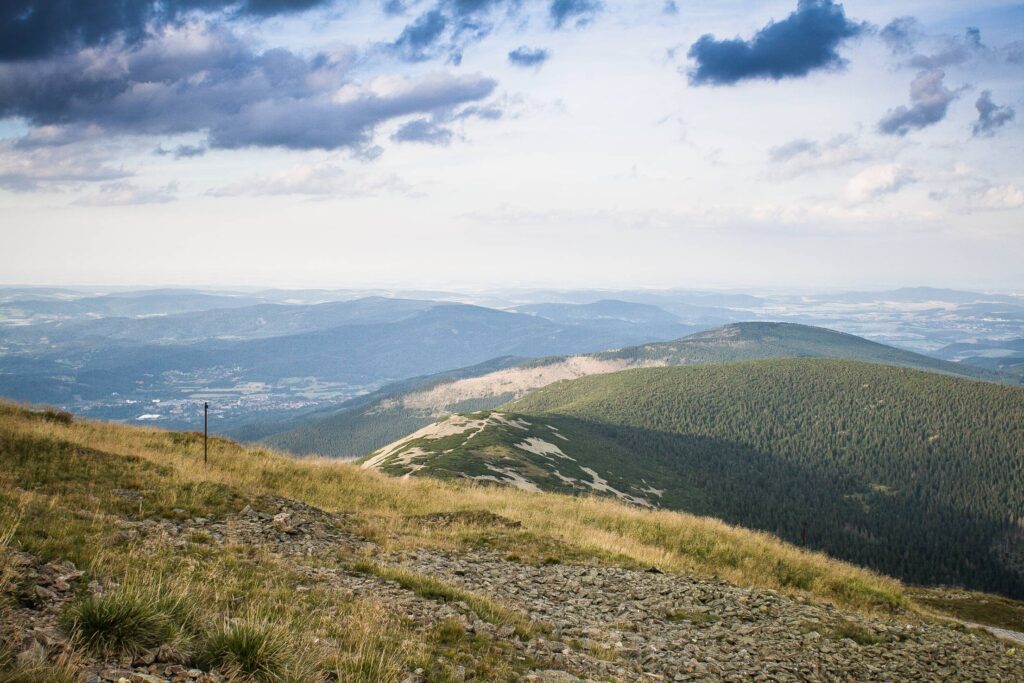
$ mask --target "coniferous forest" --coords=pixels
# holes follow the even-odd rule
[[[784,538],[877,569],[915,583],[958,584],[1024,598],[1024,389],[905,369],[847,361],[804,359],[748,362],[714,366],[643,369],[558,383],[527,396],[508,407],[517,414],[557,425],[570,440],[560,446],[580,462],[591,459],[625,480],[643,478],[646,483],[663,490],[660,505],[723,518],[727,521],[773,532]]]

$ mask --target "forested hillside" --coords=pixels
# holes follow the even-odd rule
[[[640,369],[552,384],[504,407],[501,425],[507,436],[495,438],[493,428],[459,441],[450,428],[434,447],[422,438],[393,452],[405,455],[404,471],[460,478],[473,458],[491,465],[489,479],[511,484],[522,478],[541,487],[632,496],[661,506],[708,515],[768,531],[815,548],[920,583],[958,583],[1021,597],[1024,587],[1024,389],[880,365],[821,359],[795,359],[738,363],[713,366]],[[508,421],[521,421],[532,429],[548,429],[548,436],[507,428]]]
[[[576,357],[552,357],[520,362],[516,367],[495,367],[493,363],[385,387],[369,397],[359,397],[330,411],[323,411],[271,429],[262,424],[233,431],[229,435],[242,439],[264,438],[270,445],[299,454],[315,453],[337,457],[359,457],[451,413],[493,408],[554,381],[623,370],[632,367],[717,363],[764,358],[823,357],[867,361],[999,381],[1010,381],[996,372],[929,357],[824,328],[788,323],[749,322],[732,324],[667,342],[658,342]]]

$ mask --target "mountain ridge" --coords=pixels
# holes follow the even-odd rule
[[[1018,528],[1024,516],[1024,389],[910,369],[844,360],[807,358],[759,360],[715,365],[641,368],[553,383],[495,410],[448,417],[374,452],[361,464],[397,476],[454,478],[577,494],[598,493],[639,505],[680,509],[770,531],[796,543],[806,534],[812,546],[912,581],[962,583],[1015,596],[1024,595],[1024,536]]]
[[[826,328],[789,323],[750,322],[735,323],[668,342],[656,342],[583,356],[530,359],[511,367],[449,381],[425,381],[422,387],[381,388],[375,405],[369,406],[364,398],[341,406],[332,414],[312,420],[302,419],[299,425],[262,438],[274,446],[300,454],[316,453],[338,457],[359,457],[426,425],[448,413],[492,408],[557,380],[647,366],[712,363],[771,357],[833,357],[880,362],[984,379],[1010,381],[993,372],[920,355]],[[240,431],[232,434],[244,438],[247,433]]]

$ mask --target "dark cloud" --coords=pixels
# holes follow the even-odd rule
[[[369,93],[342,103],[316,98],[300,103],[281,99],[267,100],[245,108],[238,116],[210,131],[211,146],[226,148],[253,146],[281,146],[296,149],[332,149],[340,147],[360,148],[366,145],[375,126],[384,121],[417,113],[436,113],[442,120],[456,105],[483,99],[493,93],[496,84],[493,80],[477,76],[457,77],[440,77],[414,84],[400,91],[385,96]]]
[[[444,14],[438,9],[434,9],[421,15],[412,23],[407,26],[392,45],[392,50],[402,58],[408,61],[423,61],[435,56],[434,46],[444,34],[449,22]]]
[[[661,13],[668,15],[676,15],[680,12],[677,4],[674,0],[666,0]]]
[[[913,130],[921,129],[937,123],[945,118],[950,103],[958,97],[958,92],[949,90],[944,84],[944,72],[940,69],[920,72],[912,82],[910,88],[911,106],[900,106],[890,110],[879,122],[877,126],[879,132],[885,134],[903,136]]]
[[[548,50],[540,48],[529,48],[525,46],[521,46],[508,53],[508,59],[511,64],[522,67],[533,67],[540,66],[549,59],[550,55]]]
[[[971,49],[981,49],[985,46],[982,45],[981,38],[980,29],[973,27],[968,27],[965,32],[965,42]]]
[[[921,24],[913,17],[905,16],[894,19],[881,29],[879,34],[882,39],[889,47],[892,52],[898,54],[905,54],[912,51],[916,42],[922,34]]]
[[[329,4],[335,0],[4,0],[0,5],[0,61],[44,58],[59,53],[70,53],[84,47],[93,47],[107,44],[117,38],[130,46],[144,40],[148,32],[178,21],[190,13],[225,13],[234,16],[263,18],[274,15],[302,11]]]
[[[603,7],[603,3],[598,0],[552,0],[548,10],[554,28],[561,28],[572,21],[577,28],[590,22]]]
[[[688,55],[697,65],[688,72],[692,84],[730,85],[746,79],[778,79],[804,76],[813,70],[841,68],[845,62],[836,51],[841,42],[864,32],[868,26],[848,20],[841,4],[835,4],[830,0],[799,0],[796,11],[782,21],[771,22],[759,31],[750,40],[736,39],[717,40],[711,35],[704,35],[690,47]]]
[[[385,14],[389,16],[397,16],[402,15],[406,12],[407,8],[405,4],[402,0],[385,0],[382,4],[382,8]]]
[[[980,137],[986,137],[994,135],[996,130],[1012,120],[1015,115],[1014,109],[1007,105],[1001,106],[995,104],[992,100],[990,91],[986,90],[981,92],[975,104],[978,114],[978,119],[973,125],[973,135]]]
[[[393,140],[399,142],[414,142],[444,146],[450,143],[453,135],[451,130],[439,125],[432,121],[425,118],[418,118],[403,124],[392,136]]]
[[[320,53],[307,58],[280,48],[255,54],[225,29],[192,24],[166,28],[163,34],[128,50],[97,50],[12,65],[0,63],[0,118],[21,117],[33,125],[75,130],[95,130],[114,135],[171,135],[206,132],[208,147],[226,148],[278,146],[299,149],[368,149],[375,127],[386,120],[417,114],[435,114],[487,98],[497,86],[493,80],[479,76],[437,76],[380,94],[357,86],[349,80],[350,55]],[[340,101],[334,96],[345,85],[346,97]]]
[[[494,29],[494,19],[499,10],[510,16],[519,12],[522,0],[436,0],[430,8],[405,28],[398,38],[388,46],[391,52],[403,60],[415,62],[445,56],[451,63],[460,64],[463,50],[469,45],[478,42],[488,36]]]

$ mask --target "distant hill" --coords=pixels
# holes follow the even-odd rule
[[[20,327],[0,328],[0,340],[18,350],[44,345],[48,348],[61,347],[87,347],[103,340],[120,344],[186,344],[209,339],[232,340],[256,339],[318,331],[345,325],[395,322],[436,305],[433,301],[373,297],[311,305],[260,304],[231,307],[213,307],[209,309],[146,317],[113,316],[94,319],[57,322]]]
[[[0,322],[16,320],[33,322],[43,320],[79,320],[103,316],[120,316],[133,317],[151,315],[162,315],[219,308],[228,308],[252,305],[259,300],[240,294],[215,294],[186,290],[156,290],[74,298],[57,296],[64,290],[40,290],[37,298],[30,298],[34,290],[8,290],[11,294],[8,300],[0,300]]]
[[[239,429],[230,433],[237,438],[264,438],[269,444],[299,454],[317,453],[337,457],[358,457],[451,413],[493,408],[553,382],[638,367],[716,363],[765,358],[804,357],[844,358],[993,380],[1003,379],[994,372],[935,359],[823,328],[795,324],[754,322],[733,324],[673,341],[648,344],[578,357],[557,357],[523,362],[513,366],[465,372],[458,378],[445,375],[422,379],[411,385],[391,386],[331,410],[282,425],[278,434]]]
[[[259,334],[259,311],[266,313],[262,327],[273,327],[277,335],[240,339],[207,338],[201,342],[149,343],[99,335],[85,337],[74,331],[67,339],[69,346],[52,349],[31,347],[32,351],[19,351],[14,341],[18,328],[6,331],[0,342],[13,348],[15,353],[0,354],[0,392],[20,400],[62,404],[75,397],[80,401],[108,399],[112,395],[130,396],[140,390],[166,399],[169,378],[190,377],[191,386],[208,386],[211,378],[221,383],[256,382],[277,385],[301,377],[350,386],[375,388],[394,381],[480,363],[501,356],[541,357],[556,354],[585,353],[634,343],[649,338],[643,328],[607,330],[586,325],[563,324],[528,315],[463,304],[447,304],[381,298],[311,307],[258,307],[256,311],[217,311],[170,322],[183,335],[190,321],[218,320],[208,331],[220,329]],[[124,323],[129,331],[141,324],[159,327],[167,321],[104,321],[94,323],[107,329]],[[285,333],[292,324],[300,330],[293,334]],[[330,326],[308,330],[317,324]],[[24,334],[37,334],[32,327]]]
[[[922,287],[907,287],[898,289],[873,292],[846,292],[834,295],[824,295],[815,298],[853,303],[867,303],[887,301],[905,303],[945,302],[949,303],[966,304],[982,302],[1022,303],[1021,298],[1008,295],[994,294],[967,291],[944,288]]]
[[[607,495],[639,505],[683,510],[769,531],[796,543],[805,535],[810,546],[915,582],[960,584],[1024,597],[1024,389],[902,368],[832,359],[781,359],[694,367],[656,367],[592,376],[551,384],[499,409],[448,417],[373,453],[362,465],[396,475],[430,476],[505,484],[524,489]]]

